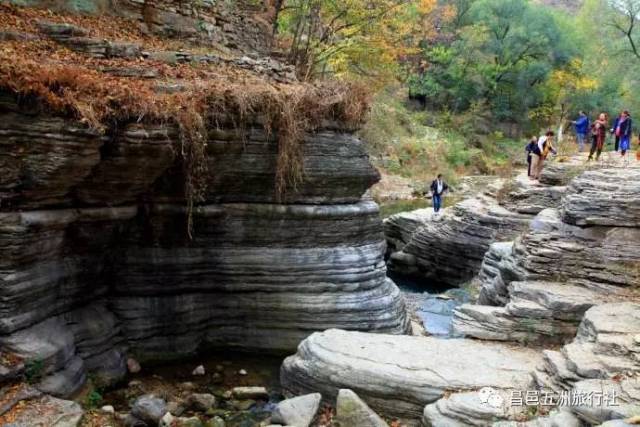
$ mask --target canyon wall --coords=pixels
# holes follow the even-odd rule
[[[277,141],[255,124],[242,134],[230,127],[210,131],[207,148],[207,190],[193,211],[193,237],[187,233],[188,214],[183,193],[184,180],[175,128],[132,123],[99,135],[78,123],[20,106],[6,93],[0,97],[0,291],[0,344],[27,361],[41,364],[39,389],[58,396],[73,395],[90,371],[107,383],[123,376],[128,353],[142,360],[176,358],[209,347],[281,352],[294,350],[300,340],[315,331],[333,328],[401,334],[408,330],[404,302],[397,287],[386,277],[384,260],[385,244],[377,205],[362,196],[379,177],[365,153],[363,143],[335,123],[305,136],[302,146],[304,181],[278,198],[275,189]]]

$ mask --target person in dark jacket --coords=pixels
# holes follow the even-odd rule
[[[537,139],[534,135],[524,149],[527,157],[528,169],[528,177],[531,177],[531,175],[532,153],[535,151],[537,144]]]
[[[606,137],[607,121],[607,117],[605,113],[601,113],[598,118],[594,122],[592,126],[592,142],[588,160],[592,160],[595,152],[597,161],[600,157],[604,146],[604,144]]]
[[[432,196],[434,212],[438,213],[442,206],[442,199],[443,195],[449,188],[446,182],[442,179],[442,174],[438,174],[436,179],[432,182],[430,188]]]
[[[576,120],[572,122],[575,127],[576,137],[580,153],[584,148],[586,138],[589,131],[590,124],[588,116],[586,115],[584,111],[580,111],[579,116]]]
[[[632,136],[632,120],[629,113],[626,109],[622,115],[618,124],[615,130],[615,134],[620,137],[620,148],[621,155],[624,159],[626,152],[630,149],[631,140]]]
[[[610,131],[611,134],[614,135],[615,139],[615,152],[619,151],[620,137],[621,136],[616,135],[616,130],[618,126],[623,115],[623,112],[621,112],[618,117],[617,116]]]

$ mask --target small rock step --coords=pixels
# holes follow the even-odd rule
[[[503,307],[498,307],[466,304],[458,308],[454,313],[453,326],[456,333],[476,338],[506,341],[519,341],[539,343],[561,343],[566,342],[575,336],[580,321],[586,311],[594,305],[603,301],[604,295],[600,292],[576,285],[543,281],[528,281],[520,282],[514,281],[508,287],[508,303]]]

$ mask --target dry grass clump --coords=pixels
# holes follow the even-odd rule
[[[347,127],[357,126],[364,118],[368,104],[367,92],[360,87],[335,83],[311,84],[284,84],[272,82],[246,72],[224,68],[200,70],[187,66],[181,81],[187,89],[178,93],[159,93],[153,88],[160,81],[112,76],[92,68],[97,60],[88,63],[84,58],[74,61],[78,54],[56,51],[58,57],[66,57],[69,61],[46,62],[27,53],[34,51],[32,44],[21,51],[28,54],[19,57],[12,55],[20,46],[10,49],[0,45],[0,90],[14,94],[18,102],[48,113],[73,118],[94,129],[104,132],[111,127],[131,122],[156,123],[177,126],[180,132],[179,152],[183,160],[185,181],[184,190],[189,212],[201,201],[206,189],[206,149],[208,129],[232,124],[239,129],[259,123],[278,140],[278,153],[276,177],[276,194],[281,198],[288,188],[295,188],[303,177],[301,144],[304,134],[317,128],[326,120],[336,121]],[[48,48],[46,43],[37,40],[41,47]],[[204,72],[207,78],[202,78],[200,71]],[[180,70],[181,66],[175,66],[174,71]]]
[[[61,14],[48,9],[28,8],[7,4],[0,4],[0,31],[13,31],[38,34],[38,22],[52,22],[76,25],[86,30],[88,36],[116,41],[125,41],[143,44],[148,48],[165,48],[181,44],[177,41],[168,40],[143,32],[140,25],[136,22],[115,16],[93,16],[78,14]]]

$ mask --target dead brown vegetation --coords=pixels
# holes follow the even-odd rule
[[[168,64],[138,59],[112,59],[92,58],[70,50],[50,40],[11,41],[0,44],[0,90],[14,94],[18,102],[36,105],[44,112],[75,119],[94,129],[104,132],[111,127],[128,122],[159,123],[177,127],[180,132],[179,149],[185,172],[185,196],[190,210],[202,200],[206,186],[206,149],[208,129],[232,124],[240,130],[247,126],[259,124],[279,143],[276,176],[276,193],[281,198],[287,189],[294,189],[303,177],[301,143],[305,133],[316,129],[328,120],[349,128],[359,125],[366,114],[369,100],[366,89],[359,86],[328,82],[317,84],[274,82],[249,71],[237,69],[229,65],[192,64]],[[101,71],[105,67],[132,66],[154,68],[159,78],[149,79],[112,76]],[[160,93],[155,88],[161,82],[181,84],[185,89],[177,93]],[[2,7],[0,15],[12,14]],[[0,22],[16,21],[3,17]]]

